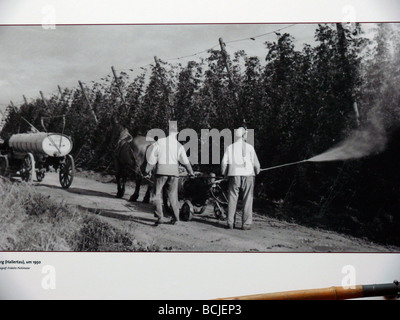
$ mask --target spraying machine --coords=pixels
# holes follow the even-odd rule
[[[44,178],[46,173],[52,168],[59,171],[59,178],[61,186],[66,189],[70,187],[73,180],[75,168],[73,156],[69,155],[72,149],[72,142],[71,138],[63,134],[40,132],[36,130],[37,132],[20,134],[14,134],[7,140],[0,145],[0,175],[7,176],[18,176],[24,181],[29,182],[33,181],[34,174],[36,174],[36,180],[40,183]]]

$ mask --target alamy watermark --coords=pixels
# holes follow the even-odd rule
[[[54,6],[52,5],[47,5],[42,8],[41,12],[43,16],[41,23],[42,28],[46,30],[52,30],[56,29],[56,10]]]
[[[356,21],[356,10],[354,6],[351,5],[347,5],[342,8],[342,12],[343,16],[342,17],[341,22],[344,28],[351,29],[349,30],[354,29],[354,28]]]
[[[200,133],[200,137],[194,129],[188,128],[183,129],[178,132],[177,127],[177,121],[169,121],[169,131],[167,135],[162,129],[153,129],[149,130],[146,136],[146,141],[152,141],[165,138],[176,133],[176,140],[173,139],[170,146],[169,150],[175,152],[176,148],[172,144],[174,142],[178,141],[184,144],[185,151],[188,153],[188,158],[191,164],[221,164],[221,150],[225,151],[228,146],[239,139],[247,143],[243,145],[244,150],[240,150],[239,154],[245,154],[246,150],[244,149],[250,145],[254,148],[254,129],[249,129],[242,127],[232,130],[226,128],[222,130],[214,129],[201,129]],[[223,149],[221,149],[221,145],[223,142]],[[147,156],[149,159],[149,154]]]
[[[356,270],[354,266],[350,265],[344,265],[342,269],[342,274],[346,274],[345,275],[342,279],[342,287],[345,289],[354,289],[356,285]]]
[[[41,285],[44,290],[52,290],[56,289],[56,271],[55,267],[50,265],[45,265],[47,266],[43,266],[42,270],[42,274],[44,274],[46,275],[42,278]]]

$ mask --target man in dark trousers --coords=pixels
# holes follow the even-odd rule
[[[255,175],[259,174],[260,170],[260,164],[253,146],[246,142],[247,136],[247,130],[241,126],[240,128],[235,130],[235,142],[227,147],[222,160],[221,167],[222,174],[229,177],[228,200],[228,208],[227,229],[233,229],[235,224],[237,203],[240,190],[243,194],[243,208],[242,229],[247,230],[251,229],[253,211],[252,213]]]
[[[155,214],[158,218],[156,225],[169,222],[176,224],[179,220],[179,205],[178,194],[179,172],[179,164],[184,166],[190,176],[194,176],[193,170],[183,146],[177,139],[178,132],[176,124],[177,123],[171,122],[169,134],[167,137],[158,139],[150,148],[147,161],[146,174],[150,174],[155,166],[155,184],[153,190],[153,202],[155,206]],[[168,198],[174,214],[174,217],[171,222],[164,218],[162,208],[163,200],[163,188],[166,188]]]

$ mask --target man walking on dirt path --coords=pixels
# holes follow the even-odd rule
[[[247,230],[251,229],[252,219],[254,185],[255,175],[259,174],[260,170],[260,164],[253,146],[246,142],[247,136],[247,130],[242,127],[235,130],[235,142],[226,148],[221,164],[221,170],[223,175],[228,177],[229,181],[228,194],[228,206],[227,229],[233,229],[235,225],[237,204],[240,191],[243,195],[243,206],[242,229]]]
[[[179,172],[179,164],[184,166],[190,176],[194,176],[193,170],[184,148],[180,142],[177,139],[178,132],[176,122],[170,122],[169,135],[168,137],[158,139],[152,146],[147,161],[146,174],[150,174],[155,166],[155,182],[153,190],[153,202],[155,206],[155,215],[158,219],[156,225],[170,222],[175,225],[179,220],[179,205],[178,194]],[[174,218],[170,221],[164,218],[162,205],[163,203],[163,189],[166,188],[168,198],[174,214]]]

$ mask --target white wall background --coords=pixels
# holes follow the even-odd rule
[[[42,253],[0,252],[0,260],[40,260],[42,264],[27,270],[0,270],[0,299],[207,299],[288,290],[340,286],[347,275],[342,272],[344,267],[349,265],[354,267],[355,283],[360,284],[386,283],[400,278],[400,254],[350,254],[328,253],[324,254],[250,253],[245,254],[231,253],[135,253],[131,254],[113,253]],[[174,1],[152,0],[145,1],[87,0],[71,1],[17,0],[2,0],[0,4],[0,24],[67,24],[86,23],[90,24],[105,23],[181,23],[306,22],[345,22],[352,19],[362,22],[400,21],[400,2],[396,0],[331,1],[311,0],[305,1],[293,0],[259,1],[255,0],[239,1],[225,0],[221,1],[203,0],[190,1],[184,0]],[[41,273],[46,265],[54,267],[56,289],[43,289],[42,282],[48,274]]]

